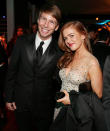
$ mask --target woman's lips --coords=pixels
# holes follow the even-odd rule
[[[73,43],[69,43],[69,45],[68,43],[69,47],[72,47]]]

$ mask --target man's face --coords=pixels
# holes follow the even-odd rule
[[[40,17],[38,19],[38,31],[39,37],[43,40],[45,40],[51,37],[53,32],[57,30],[59,26],[56,19],[50,14],[48,13],[43,13],[45,12],[41,13]]]
[[[22,28],[18,28],[17,31],[17,36],[19,36],[23,35],[23,29]]]

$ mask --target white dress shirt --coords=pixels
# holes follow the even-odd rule
[[[48,47],[52,39],[52,37],[48,38],[50,39],[45,40],[41,40],[38,34],[37,32],[35,40],[35,46],[37,51],[38,46],[39,46],[41,41],[44,41],[44,43],[42,47],[43,47],[43,55],[44,53]]]

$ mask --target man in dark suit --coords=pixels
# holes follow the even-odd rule
[[[59,49],[56,41],[52,36],[53,32],[58,30],[60,20],[61,18],[61,14],[60,10],[56,5],[50,4],[46,4],[41,8],[37,22],[38,22],[38,30],[36,34],[28,35],[18,38],[11,56],[10,62],[7,75],[5,92],[6,98],[6,107],[10,110],[15,111],[16,118],[19,129],[19,131],[48,131],[49,129],[50,124],[52,123],[54,110],[54,98],[55,90],[52,86],[53,82],[52,78],[54,74],[56,68],[57,62],[61,55],[62,54]],[[42,54],[38,54],[42,52]],[[39,44],[42,43],[42,45]]]
[[[110,55],[108,56],[107,56],[104,67],[103,74],[103,95],[102,99],[104,108],[105,110],[104,109],[105,114],[105,118],[107,126],[107,128],[108,130],[106,131],[110,131]]]
[[[109,38],[110,40],[109,35],[109,31],[105,29],[101,29],[103,30],[99,31],[98,36],[98,40],[97,41],[92,47],[93,52],[94,56],[96,56],[100,64],[102,70],[103,72],[103,69],[106,57],[110,54],[110,47],[108,46]]]

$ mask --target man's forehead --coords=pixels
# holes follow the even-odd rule
[[[47,16],[56,20],[56,19],[53,14],[54,13],[48,12],[41,12],[40,16]]]

